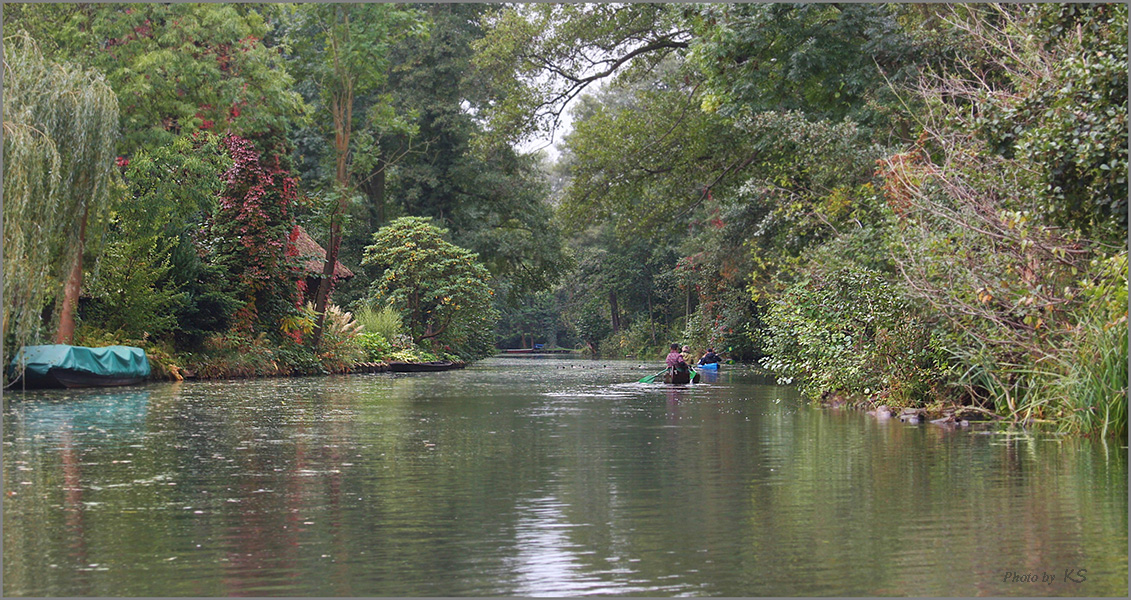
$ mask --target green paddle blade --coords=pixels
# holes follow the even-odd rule
[[[662,376],[666,371],[666,369],[654,375],[645,377],[637,381],[640,383],[650,383],[654,382],[656,378]]]

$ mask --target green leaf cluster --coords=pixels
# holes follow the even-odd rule
[[[939,393],[947,359],[927,322],[914,316],[912,304],[893,289],[879,273],[858,267],[849,267],[817,273],[787,289],[763,316],[766,357],[760,362],[778,376],[780,382],[796,384],[803,393],[815,397],[827,392],[883,396],[889,405],[905,405],[922,403]]]
[[[119,101],[101,73],[71,62],[57,62],[47,58],[26,31],[3,39],[5,76],[3,216],[4,224],[4,307],[5,355],[13,354],[17,345],[31,343],[47,332],[41,314],[47,303],[62,298],[63,285],[76,261],[82,266],[88,239],[98,240],[93,234],[104,219],[115,187],[113,156],[118,137]]]
[[[429,218],[403,217],[393,221],[373,235],[373,243],[366,248],[363,264],[371,265],[382,271],[383,275],[371,284],[370,301],[377,306],[392,305],[402,314],[406,326],[417,344],[427,343],[434,349],[459,355],[469,359],[478,358],[490,353],[494,341],[491,332],[499,315],[492,304],[493,291],[489,284],[490,274],[474,254],[447,241],[444,237],[447,231],[431,225]]]
[[[1098,5],[1045,4],[1005,13],[1006,32],[1018,47],[1004,54],[1003,41],[987,43],[988,50],[1001,52],[995,66],[1003,73],[1003,91],[986,90],[976,101],[977,112],[971,123],[995,150],[1004,156],[1040,167],[1043,197],[1035,207],[1058,224],[1075,228],[1085,234],[1121,245],[1127,230],[1127,175],[1128,129],[1126,108],[1128,99],[1127,6],[1122,4]]]

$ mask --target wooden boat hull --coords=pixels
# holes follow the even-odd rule
[[[447,361],[437,361],[421,363],[413,363],[393,361],[389,363],[388,371],[395,372],[430,372],[445,371],[463,368],[466,364]]]
[[[40,345],[22,347],[9,365],[10,376],[14,381],[10,388],[59,388],[114,387],[138,384],[148,379],[150,367],[143,349],[129,346],[111,346],[94,348],[68,345]]]
[[[683,372],[679,372],[670,370],[664,373],[664,382],[667,384],[679,384],[698,383],[700,379],[699,373],[693,371]]]
[[[145,381],[147,377],[127,376],[115,376],[97,375],[80,371],[53,368],[49,370],[45,378],[57,384],[53,387],[75,388],[96,387],[115,387],[139,384]]]

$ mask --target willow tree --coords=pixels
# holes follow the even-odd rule
[[[4,283],[3,322],[6,339],[22,345],[43,335],[42,308],[54,298],[59,319],[55,343],[70,343],[74,332],[74,314],[81,288],[87,226],[107,209],[119,116],[117,98],[99,73],[74,65],[47,61],[29,35],[22,33],[4,39],[4,206]]]

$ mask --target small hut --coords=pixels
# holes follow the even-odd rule
[[[317,289],[322,277],[327,255],[326,250],[321,246],[300,226],[296,225],[288,238],[287,255],[294,258],[298,262],[300,271],[304,275],[301,302],[313,302]],[[353,277],[354,273],[336,260],[333,276],[334,281],[344,281]]]

